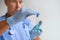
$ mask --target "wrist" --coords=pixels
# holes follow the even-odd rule
[[[40,40],[42,39],[38,36],[33,39],[35,40]]]

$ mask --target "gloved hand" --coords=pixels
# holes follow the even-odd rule
[[[37,37],[38,35],[39,37],[42,31],[40,27],[42,23],[42,21],[38,21],[40,22],[36,25],[35,26],[30,32],[31,39],[33,39]]]
[[[37,18],[39,15],[39,13],[35,11],[30,9],[22,8],[22,10],[21,10],[14,15],[8,18],[7,19],[8,24],[11,26],[17,23],[22,21],[29,16],[34,15],[36,15]]]

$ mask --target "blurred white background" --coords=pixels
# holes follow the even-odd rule
[[[34,9],[40,12],[40,15],[39,20],[42,20],[43,21],[43,25],[42,23],[41,27],[43,31],[40,37],[41,37],[42,40],[60,40],[60,30],[59,32],[60,28],[60,0],[24,0],[24,6],[30,8]],[[7,10],[5,5],[4,4],[3,0],[0,0],[0,16],[4,15],[6,13],[6,9]],[[33,18],[32,19],[33,21]],[[35,22],[36,24],[36,21]]]

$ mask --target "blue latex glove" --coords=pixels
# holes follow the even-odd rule
[[[40,22],[36,25],[35,26],[30,32],[31,39],[33,40],[33,38],[37,37],[38,35],[39,37],[42,31],[40,28],[40,27],[42,23],[42,21],[38,21]]]
[[[14,15],[8,18],[7,19],[8,24],[11,26],[12,26],[17,23],[22,21],[29,16],[34,15],[36,15],[37,18],[39,15],[40,14],[36,11],[29,9],[25,8],[21,8],[23,9],[21,10]]]

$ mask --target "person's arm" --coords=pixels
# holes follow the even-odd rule
[[[0,21],[0,35],[2,35],[9,27],[9,26],[6,20],[2,20],[4,21]]]

